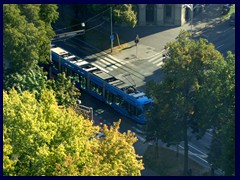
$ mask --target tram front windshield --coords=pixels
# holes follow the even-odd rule
[[[149,111],[150,111],[151,107],[152,107],[152,103],[150,102],[146,104],[144,104],[144,111],[145,113]]]

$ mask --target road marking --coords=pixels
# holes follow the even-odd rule
[[[103,59],[98,60],[101,61],[104,64],[105,67],[104,68],[107,68],[109,70],[112,71],[113,69],[111,67],[113,67],[112,64],[110,64],[108,61],[106,61]],[[97,62],[94,63],[98,63],[100,65],[100,62],[97,61]],[[116,69],[117,67],[115,66],[116,68],[115,69]],[[110,66],[111,66],[111,67]]]
[[[207,163],[209,162],[204,159],[198,156],[194,153],[193,153],[190,151],[188,151],[189,153],[200,159],[206,163]],[[179,146],[179,147],[183,149],[185,148],[180,145]]]
[[[161,54],[166,50],[164,48],[162,51],[155,54],[147,58],[150,59],[151,59],[151,58]]]
[[[109,71],[108,71],[103,68],[99,66],[95,63],[90,63],[93,65],[103,71],[107,73],[109,73]]]
[[[212,137],[213,135],[207,132],[205,133]]]
[[[112,65],[111,64],[103,59],[98,60],[100,61],[104,64],[108,65]]]
[[[92,64],[100,69],[100,67],[106,69],[110,71],[114,70],[113,69],[109,67],[106,67],[108,66],[100,62],[94,62],[96,63],[92,63]],[[98,65],[98,66],[97,67],[97,65]],[[101,70],[102,70],[102,69],[101,68]]]
[[[126,64],[126,62],[121,61],[117,61],[117,62],[110,59],[111,58],[105,57],[106,61],[107,59],[108,61],[109,62],[116,65],[120,67],[121,66]]]
[[[117,63],[106,57],[103,59],[109,63],[108,65],[112,65],[110,66],[113,67],[114,69],[118,69],[116,68],[123,66],[121,64],[119,65]],[[117,65],[119,66],[115,66],[116,65]]]
[[[163,65],[163,62],[160,62],[160,63],[155,66],[158,66]]]
[[[151,63],[156,64],[158,63],[164,59],[162,56],[161,58]]]
[[[110,59],[113,59],[118,62],[124,65],[125,63],[126,65],[126,61],[115,58],[114,56],[109,55],[108,56],[112,58]]]
[[[141,130],[133,126],[132,129],[136,131],[138,133],[144,134],[145,133]]]
[[[162,58],[161,56],[155,56],[155,57],[150,59],[150,60],[147,61],[150,62],[151,62],[157,59]]]
[[[198,149],[189,144],[188,144],[190,147],[203,154],[203,155],[207,155],[205,153]]]
[[[228,28],[228,29],[224,31],[224,33],[230,30],[232,28]]]
[[[136,134],[134,135],[140,140],[144,142],[145,142],[145,138],[142,137]]]
[[[225,45],[223,44],[215,48],[218,49],[223,46]]]

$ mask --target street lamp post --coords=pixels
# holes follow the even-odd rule
[[[110,24],[111,28],[110,26],[111,31],[110,34],[111,32],[110,38],[111,36],[110,42],[111,40],[111,51],[112,53],[113,45],[113,40],[112,36],[113,38],[112,27],[112,7],[110,7],[110,22],[111,20]]]
[[[191,4],[191,9],[190,7],[191,11],[191,33],[193,33],[193,4]]]

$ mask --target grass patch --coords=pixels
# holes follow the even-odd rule
[[[155,146],[149,146],[147,150],[145,152],[143,156],[143,160],[144,164],[154,171],[160,176],[179,176],[183,175],[184,156],[183,155],[179,153],[178,157],[176,156],[176,152],[165,148],[159,147],[158,153],[158,157],[156,159],[156,150]],[[189,158],[189,166],[192,170],[192,176],[209,176],[210,174],[204,170],[206,169]]]

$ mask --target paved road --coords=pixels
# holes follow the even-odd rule
[[[210,42],[214,44],[216,49],[219,51],[226,57],[227,53],[227,51],[233,51],[231,52],[235,53],[235,26],[230,26],[228,21],[224,21],[211,28],[210,28],[201,35],[201,37],[205,38]]]
[[[174,40],[182,28],[190,29],[189,23],[180,28],[178,27],[171,28],[161,27],[138,27],[130,31],[126,28],[122,27],[117,29],[121,39],[124,35],[127,36],[126,42],[129,42],[130,47],[115,55],[110,55],[104,52],[100,52],[99,50],[80,39],[73,38],[66,41],[56,43],[64,48],[81,57],[105,71],[125,81],[130,81],[137,86],[139,90],[144,91],[146,81],[153,80],[159,83],[163,78],[163,74],[161,70],[163,50],[164,45],[168,42]],[[195,17],[194,26],[194,33],[200,32],[200,35],[205,37],[211,42],[213,42],[218,49],[225,55],[227,49],[233,49],[235,52],[235,28],[228,26],[227,22],[220,22],[216,13],[219,9],[219,5],[212,5],[207,8],[215,8],[211,13],[212,21],[205,17]],[[139,140],[135,146],[137,153],[142,154],[146,146],[142,144],[143,138],[145,138],[138,133],[138,129],[132,121],[112,111],[109,107],[97,100],[91,100],[88,96],[87,100],[82,100],[84,105],[92,106],[95,110],[95,120],[99,122],[101,121],[110,125],[114,121],[121,119],[123,120],[121,126],[121,131],[133,130],[137,133]],[[199,142],[192,138],[190,146],[191,155],[194,159],[198,154],[201,158],[205,159],[207,151],[205,147],[209,145],[211,137],[207,134]],[[137,33],[140,37],[140,42],[138,46],[134,46],[134,40]],[[125,76],[128,74],[132,74],[129,76]]]

